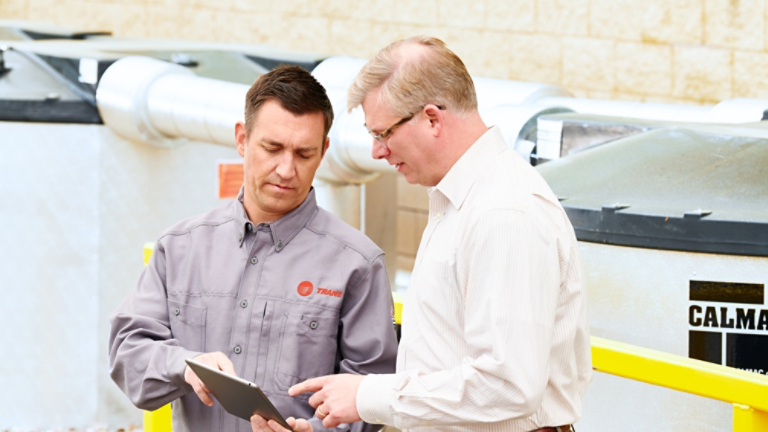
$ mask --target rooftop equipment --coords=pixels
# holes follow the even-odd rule
[[[590,301],[590,327],[592,335],[764,374],[768,373],[768,313],[764,289],[768,281],[768,128],[761,123],[729,126],[702,125],[649,127],[646,122],[637,133],[537,166],[562,203],[574,227],[579,242]],[[590,430],[611,430],[619,426],[631,430],[730,430],[732,410],[728,405],[669,390],[598,374],[586,393],[584,416],[578,427]],[[596,125],[594,117],[584,115],[583,124]],[[567,120],[575,123],[578,116],[569,115]],[[608,124],[608,118],[601,118],[601,124]],[[628,119],[615,119],[618,124]]]

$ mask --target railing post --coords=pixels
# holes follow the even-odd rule
[[[738,404],[733,404],[733,432],[761,432],[768,431],[768,413],[763,411],[757,410],[749,406]]]
[[[171,422],[171,404],[166,404],[166,405],[154,411],[144,411],[143,422],[143,432],[172,432]]]

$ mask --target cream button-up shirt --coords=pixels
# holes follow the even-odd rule
[[[389,424],[401,428],[429,427],[442,431],[524,431],[573,423],[580,418],[582,397],[591,378],[591,360],[586,297],[577,243],[572,227],[560,203],[538,172],[507,146],[497,126],[488,130],[455,164],[437,186],[429,190],[430,219],[423,234],[404,304],[402,333],[395,374],[366,376],[357,393],[358,414],[367,422]]]

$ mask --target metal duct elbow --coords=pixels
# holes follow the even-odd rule
[[[334,108],[335,118],[330,134],[331,145],[323,164],[316,175],[326,181],[361,183],[373,180],[382,172],[395,172],[394,167],[390,166],[383,160],[374,160],[371,156],[372,139],[364,126],[365,121],[362,109],[358,107],[348,113],[347,106],[347,90],[367,60],[339,56],[327,59],[315,68],[313,75],[325,87]],[[553,107],[525,106],[546,98],[567,98],[572,95],[561,87],[553,85],[477,77],[473,77],[478,103],[478,110],[482,118],[490,125],[499,125],[509,145],[525,156],[532,150],[526,146],[530,132],[535,130],[536,119],[540,114],[571,111],[565,108]]]
[[[364,126],[365,121],[362,110],[358,108],[351,112],[347,111],[347,90],[362,67],[366,64],[366,60],[340,56],[326,59],[313,70],[312,74],[325,88],[334,110],[334,122],[329,133],[330,147],[321,166],[316,173],[317,178],[334,183],[364,183],[377,179],[383,172],[396,172],[385,160],[376,160],[371,157],[372,139]]]
[[[249,86],[200,77],[182,66],[144,57],[132,56],[121,59],[108,68],[101,80],[97,92],[97,105],[105,124],[116,133],[130,140],[147,142],[157,146],[170,147],[188,140],[193,140],[234,146],[234,124],[243,119],[245,97]],[[312,73],[325,87],[336,114],[334,123],[329,134],[331,145],[316,175],[320,179],[331,183],[356,184],[372,181],[382,173],[395,170],[384,160],[374,160],[371,156],[372,140],[364,126],[365,121],[361,108],[347,112],[347,89],[364,64],[365,60],[338,57],[325,60]],[[525,154],[531,150],[524,148],[537,117],[543,113],[561,112],[565,109],[527,105],[543,99],[569,96],[565,90],[557,86],[483,78],[473,78],[476,85],[480,114],[490,124],[499,124],[510,146]]]
[[[146,142],[160,147],[171,147],[189,140],[194,140],[232,146],[236,145],[234,137],[234,123],[243,120],[244,99],[249,87],[245,85],[198,77],[191,71],[181,66],[145,57],[131,56],[119,60],[107,69],[100,81],[96,96],[99,111],[105,124],[116,133],[130,140]]]

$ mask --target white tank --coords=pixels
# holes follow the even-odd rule
[[[590,332],[595,336],[764,374],[768,373],[768,306],[764,292],[768,281],[768,185],[765,168],[768,163],[768,139],[760,127],[747,134],[743,128],[695,128],[665,127],[618,140],[537,166],[564,206],[579,240],[589,298]],[[578,430],[601,431],[732,430],[732,405],[625,379],[596,373],[585,398],[583,418],[577,425]]]

